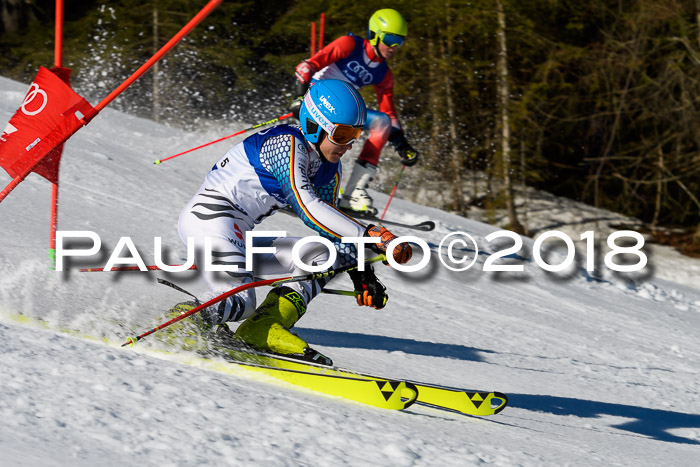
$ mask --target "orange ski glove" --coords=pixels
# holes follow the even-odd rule
[[[367,237],[376,237],[380,238],[380,242],[376,244],[373,244],[369,247],[380,253],[387,253],[388,244],[397,237],[383,226],[369,225],[366,230],[364,236]],[[393,256],[395,261],[400,264],[406,263],[411,259],[412,253],[412,249],[409,243],[403,242],[395,246],[393,250]]]

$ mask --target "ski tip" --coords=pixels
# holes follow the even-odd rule
[[[431,231],[435,229],[436,225],[435,222],[431,221],[426,221],[414,225],[413,227],[417,230],[427,231]]]
[[[500,413],[506,407],[508,403],[508,398],[505,394],[498,392],[494,392],[494,397],[492,398],[496,400],[496,401],[500,399],[500,404],[497,404],[496,408],[495,406],[494,408],[494,412],[492,413],[496,414]]]

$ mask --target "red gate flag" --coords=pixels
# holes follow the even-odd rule
[[[0,136],[0,166],[6,170],[11,177],[25,177],[32,170],[55,184],[58,180],[58,167],[64,142],[81,127],[88,123],[96,114],[92,106],[83,98],[73,91],[67,83],[69,72],[61,68],[50,70],[41,66],[39,72],[32,83],[20,107],[11,119]]]

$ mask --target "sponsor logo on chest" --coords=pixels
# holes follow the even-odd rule
[[[353,61],[348,62],[344,70],[343,71],[346,76],[355,83],[359,82],[365,85],[370,84],[373,80],[373,76],[371,72],[363,65],[354,59]]]

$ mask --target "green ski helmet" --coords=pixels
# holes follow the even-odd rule
[[[400,13],[393,9],[382,9],[375,12],[370,18],[368,28],[368,38],[372,46],[377,46],[380,40],[389,47],[402,45],[405,37],[408,31],[407,23]]]

